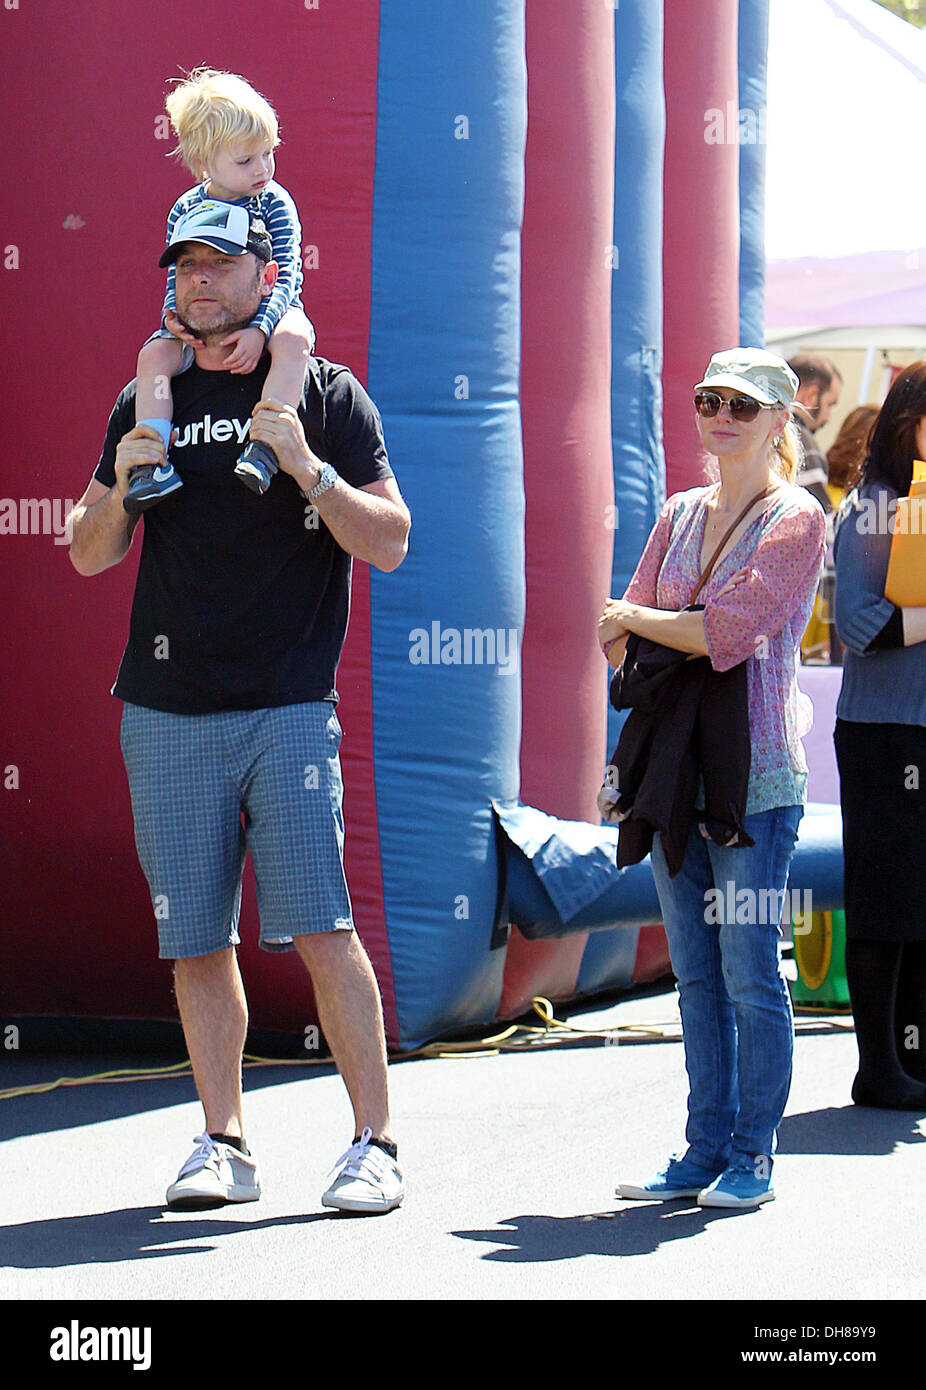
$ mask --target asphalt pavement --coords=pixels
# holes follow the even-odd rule
[[[4,1197],[0,1227],[0,1299],[29,1301],[188,1300],[246,1295],[251,1302],[287,1300],[619,1300],[638,1303],[782,1301],[808,1315],[814,1302],[847,1301],[857,1322],[870,1302],[921,1300],[926,1289],[921,1221],[924,1119],[913,1114],[856,1107],[849,1098],[857,1057],[851,1016],[798,1015],[794,1078],[775,1167],[776,1200],[755,1211],[726,1213],[698,1208],[694,1202],[640,1203],[615,1199],[615,1182],[646,1176],[683,1142],[686,1089],[676,995],[667,989],[559,1016],[580,1030],[515,1035],[502,1051],[398,1060],[391,1066],[391,1102],[408,1191],[404,1207],[383,1217],[349,1217],[321,1208],[328,1170],[353,1137],[345,1088],[330,1065],[275,1065],[246,1068],[246,1135],[263,1173],[260,1202],[199,1212],[167,1212],[163,1195],[203,1125],[189,1074],[97,1082],[0,1099]],[[166,1066],[171,1055],[48,1054],[30,1050],[28,1021],[22,1023],[18,1050],[6,1052],[3,1087],[17,1087],[117,1069]]]

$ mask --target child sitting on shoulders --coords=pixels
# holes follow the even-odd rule
[[[267,101],[240,76],[200,67],[167,96],[166,108],[179,143],[177,151],[199,183],[175,202],[167,221],[167,246],[179,220],[205,202],[238,204],[259,216],[268,228],[279,273],[273,290],[248,325],[228,335],[222,344],[234,346],[226,367],[231,373],[251,373],[266,347],[272,360],[261,398],[298,406],[302,397],[306,364],[315,346],[315,331],[302,306],[301,228],[295,203],[286,190],[274,181],[274,151],[279,142],[277,115]],[[170,264],[161,327],[141,348],[137,364],[136,423],[151,426],[160,434],[169,452],[173,407],[170,379],[191,364],[198,341],[175,314],[174,266]],[[182,486],[182,480],[169,461],[165,468],[136,468],[124,502],[125,510],[137,515]],[[267,444],[249,441],[233,470],[243,483],[257,493],[265,492],[277,467],[276,457]]]

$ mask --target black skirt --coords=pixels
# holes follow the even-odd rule
[[[926,941],[926,728],[918,725],[845,721],[838,719],[834,736],[839,771],[843,829],[846,938],[886,941]]]

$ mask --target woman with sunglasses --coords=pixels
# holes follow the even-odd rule
[[[695,388],[696,419],[704,447],[719,468],[719,481],[674,495],[664,505],[624,598],[606,603],[598,635],[611,666],[618,667],[631,632],[710,662],[715,671],[726,671],[745,661],[751,755],[744,826],[753,846],[717,845],[702,832],[696,806],[680,872],[670,875],[659,832],[654,835],[651,860],[678,987],[689,1085],[687,1149],[643,1183],[619,1184],[618,1196],[650,1200],[696,1197],[702,1206],[752,1208],[775,1197],[771,1177],[776,1134],[790,1088],[794,1031],[790,995],[781,971],[779,940],[781,909],[806,790],[807,768],[800,740],[810,726],[810,707],[796,685],[797,657],[821,571],[825,544],[825,516],[817,501],[795,484],[801,447],[789,410],[799,383],[783,359],[758,349],[739,348],[713,356],[704,379]],[[704,569],[725,536],[726,540],[699,597],[702,609],[686,611]]]
[[[847,496],[836,521],[836,631],[845,648],[835,735],[842,807],[845,874],[846,973],[854,1017],[860,1064],[850,1093],[855,1104],[926,1112],[926,909],[922,871],[926,816],[926,607],[897,606],[884,596],[898,500],[909,493],[915,459],[926,460],[926,361],[917,361],[900,373],[889,391],[872,430],[858,488]]]

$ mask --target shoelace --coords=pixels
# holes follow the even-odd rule
[[[336,1162],[330,1171],[329,1177],[340,1170],[342,1176],[355,1177],[362,1176],[365,1163],[377,1166],[376,1161],[377,1156],[386,1159],[384,1152],[369,1143],[373,1135],[372,1128],[364,1127],[360,1139],[354,1142]]]
[[[210,1135],[206,1133],[195,1137],[194,1142],[199,1146],[185,1162],[178,1175],[178,1179],[182,1177],[188,1172],[201,1167],[208,1163],[211,1159],[219,1157],[217,1147]]]

